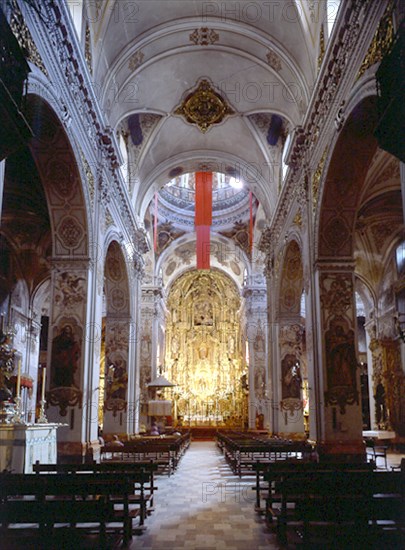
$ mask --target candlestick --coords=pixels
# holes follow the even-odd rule
[[[41,400],[41,401],[45,401],[45,395],[46,377],[46,367],[44,367],[43,370],[42,383]]]
[[[20,398],[20,394],[21,376],[21,359],[19,359],[18,362],[17,381],[16,393],[16,397]]]

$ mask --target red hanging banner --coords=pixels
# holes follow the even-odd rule
[[[210,227],[212,224],[212,172],[196,172],[195,177],[195,223],[197,242],[196,248],[197,262],[197,269],[210,269]]]
[[[197,236],[196,245],[197,269],[203,269],[210,270],[210,226],[198,225],[200,226],[196,226],[196,238]]]
[[[155,195],[154,200],[155,198],[154,207],[154,236],[153,234],[154,242],[154,250],[156,253],[157,249],[157,231],[158,211],[158,194],[159,193],[155,192]]]

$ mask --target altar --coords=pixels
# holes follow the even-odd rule
[[[0,471],[6,470],[16,473],[32,473],[32,466],[37,461],[44,464],[57,462],[57,429],[61,424],[48,423],[46,424],[0,424]]]

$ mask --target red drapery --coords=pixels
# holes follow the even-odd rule
[[[195,223],[197,242],[196,250],[197,260],[197,269],[210,269],[210,227],[212,224],[212,172],[196,172],[195,177]]]

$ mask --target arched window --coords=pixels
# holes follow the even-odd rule
[[[396,262],[398,275],[399,275],[404,271],[405,265],[405,241],[404,241],[397,247],[396,252]]]
[[[82,35],[83,13],[83,0],[67,0],[68,5],[77,35],[80,42],[82,39]]]
[[[282,176],[284,181],[288,169],[288,165],[284,163],[286,162],[285,161],[289,147],[291,140],[291,134],[288,134],[286,140],[284,144],[282,155]]]
[[[342,0],[327,0],[327,20],[328,36],[330,37],[337,15],[341,1]]]

